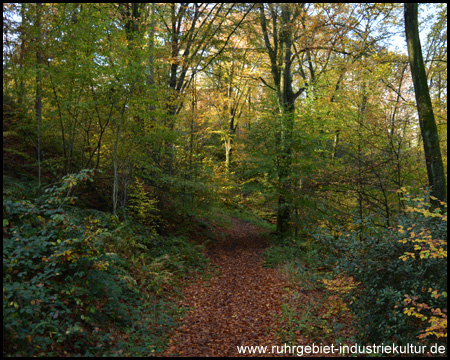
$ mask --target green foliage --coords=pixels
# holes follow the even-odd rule
[[[121,223],[114,229],[101,233],[99,238],[108,253],[128,260],[128,268],[127,275],[123,277],[133,287],[143,288],[149,293],[161,294],[176,282],[178,278],[190,272],[205,269],[208,264],[207,260],[202,254],[203,246],[193,244],[182,237],[163,237],[144,227],[127,223]]]
[[[4,354],[24,356],[74,354],[86,355],[107,354],[127,354],[140,355],[163,350],[161,340],[180,313],[169,304],[152,296],[151,291],[156,292],[164,285],[165,276],[170,273],[170,281],[200,264],[206,264],[197,247],[180,238],[170,238],[165,241],[146,228],[141,229],[141,234],[134,234],[130,227],[114,223],[109,216],[82,216],[82,212],[68,205],[76,200],[70,195],[76,184],[92,178],[93,171],[84,169],[81,173],[64,176],[62,183],[49,189],[40,197],[34,200],[15,200],[5,199],[3,205],[3,274],[3,312]],[[105,239],[111,232],[121,236],[128,233],[129,237],[109,248],[104,246]],[[134,341],[120,349],[123,330],[129,333],[141,343],[136,347]],[[105,252],[112,248],[117,252]]]
[[[285,328],[279,330],[279,335],[282,341],[294,345],[299,337],[301,335],[307,337],[327,341],[329,340],[328,335],[331,331],[328,327],[328,322],[319,315],[319,311],[321,307],[321,303],[319,303],[309,301],[303,304],[303,309],[301,310],[291,305],[285,304],[282,305],[283,317],[285,324]],[[295,294],[294,298],[299,295]]]
[[[411,199],[406,189],[401,189],[407,196],[403,199],[411,203],[405,207],[405,211],[418,214],[426,218],[431,217],[430,228],[421,228],[417,234],[417,229],[410,227],[406,229],[410,237],[400,240],[401,244],[409,242],[414,244],[414,252],[407,252],[399,258],[405,261],[416,258],[425,259],[434,259],[444,262],[447,258],[447,242],[446,238],[447,218],[446,212],[442,213],[441,208],[446,210],[447,204],[439,200],[440,208],[431,211],[431,204],[424,201],[423,197]],[[405,306],[404,313],[409,316],[413,316],[429,324],[417,337],[421,339],[429,337],[442,338],[447,337],[447,318],[446,309],[437,308],[423,302],[419,302],[419,296],[410,296],[406,294],[404,300]],[[430,287],[427,291],[433,299],[442,299],[439,303],[447,305],[447,292],[441,288],[435,289]],[[399,225],[399,233],[404,234],[405,231],[402,225]],[[436,198],[430,197],[432,201],[439,201]],[[436,233],[440,235],[436,238]]]
[[[119,303],[120,288],[118,283],[113,281],[112,270],[107,271],[114,261],[101,252],[94,244],[94,237],[102,230],[90,219],[79,220],[63,208],[69,197],[71,188],[80,180],[87,178],[87,171],[73,176],[66,176],[60,186],[49,189],[46,194],[34,202],[27,200],[15,201],[5,200],[3,205],[4,229],[8,234],[3,244],[3,258],[4,286],[3,291],[4,337],[5,351],[10,354],[25,355],[51,354],[76,338],[79,346],[85,346],[84,333],[89,327],[92,317],[103,310],[102,300],[108,298],[117,303],[111,307],[110,316],[117,319],[128,319],[125,315],[124,306]]]
[[[425,319],[409,316],[403,308],[404,299],[406,294],[416,300],[419,299],[428,305],[428,316],[432,315],[431,309],[446,309],[446,300],[444,296],[434,296],[429,289],[437,289],[446,293],[447,275],[446,258],[429,256],[426,262],[418,256],[405,257],[404,254],[420,254],[422,247],[417,247],[413,241],[404,241],[406,229],[414,239],[416,233],[429,234],[431,239],[446,239],[446,221],[430,220],[429,212],[422,210],[428,206],[422,197],[414,199],[408,197],[406,211],[400,214],[397,219],[398,227],[382,228],[376,226],[377,223],[373,217],[366,217],[364,232],[354,231],[336,237],[324,231],[316,236],[321,242],[333,249],[333,256],[328,260],[335,263],[336,271],[350,275],[362,285],[349,293],[351,308],[358,319],[361,338],[369,342],[380,343],[390,338],[401,344],[416,342],[419,335],[426,327]],[[431,241],[432,247],[438,242],[440,247],[439,253],[446,252],[446,241]]]
[[[293,262],[298,264],[299,256],[302,251],[299,247],[287,246],[278,246],[274,245],[276,246],[272,246],[264,252],[265,265],[269,267],[275,267],[284,264]]]
[[[130,208],[132,212],[133,217],[142,224],[153,230],[154,230],[159,220],[158,214],[157,204],[157,200],[151,198],[149,194],[145,191],[143,182],[136,178],[135,184],[131,187],[130,200]]]
[[[286,264],[291,264],[300,268],[304,267],[317,268],[321,262],[320,259],[322,259],[326,253],[325,249],[319,244],[312,239],[301,239],[294,237],[286,239],[281,242],[281,245],[279,240],[264,252],[265,262],[266,266],[270,267],[274,267]]]

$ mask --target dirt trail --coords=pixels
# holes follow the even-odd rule
[[[284,284],[275,270],[264,268],[261,255],[267,244],[261,235],[261,230],[254,226],[232,218],[233,225],[231,229],[220,229],[224,234],[223,239],[213,245],[207,252],[211,262],[220,268],[220,274],[206,282],[199,281],[186,288],[180,305],[194,309],[186,314],[183,323],[172,337],[165,355],[194,356],[239,356],[237,346],[266,346],[271,350],[272,345],[281,345],[273,329],[268,329],[275,326],[277,318],[281,317],[281,302]],[[258,353],[253,356],[264,356]]]

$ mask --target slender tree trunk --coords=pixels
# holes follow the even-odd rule
[[[113,175],[114,173],[112,197],[113,207],[113,215],[117,217],[117,207],[119,200],[119,185],[120,187],[118,156],[121,130],[125,117],[125,112],[127,107],[128,101],[132,96],[134,91],[135,86],[139,86],[138,81],[141,79],[134,78],[130,88],[130,90],[125,99],[121,112],[120,118],[117,124],[116,133],[116,137],[113,156]],[[140,17],[139,9],[140,3],[131,3],[131,13],[128,4],[125,5],[125,13],[128,20],[125,26],[126,34],[128,42],[128,49],[133,50],[135,39],[139,30],[139,24],[138,20]],[[132,66],[131,63],[134,59],[129,59],[129,66]],[[126,187],[126,179],[124,183]],[[123,192],[127,192],[125,188]],[[124,195],[125,200],[126,195]]]
[[[291,70],[293,41],[292,34],[292,23],[300,13],[292,4],[283,3],[281,5],[281,15],[277,23],[277,12],[272,4],[269,5],[273,19],[273,30],[272,28],[273,46],[271,43],[263,4],[259,4],[260,14],[260,23],[263,34],[265,46],[269,56],[271,65],[271,71],[279,104],[280,112],[280,123],[277,136],[277,141],[279,145],[279,154],[277,155],[279,188],[277,218],[277,233],[283,238],[289,234],[290,228],[290,221],[292,208],[291,199],[291,187],[293,127],[294,123],[295,107],[295,100],[301,92],[294,93],[292,86],[292,74]]]
[[[198,101],[197,97],[196,78],[194,74],[193,78],[193,82],[192,89],[193,89],[192,96],[192,111],[190,127],[189,153],[189,182],[194,183],[196,179],[196,168],[195,163],[193,160],[194,149],[193,149],[195,141],[195,131],[196,127],[195,127],[197,116],[198,111],[197,106],[197,101]],[[194,205],[194,196],[195,198],[194,192],[190,192],[190,209],[193,209]]]
[[[363,165],[362,160],[362,145],[363,141],[362,130],[362,124],[366,117],[367,96],[366,93],[366,85],[364,82],[362,90],[362,95],[361,104],[358,115],[358,144],[357,148],[358,158],[358,176],[356,180],[357,182],[356,184],[358,199],[359,216],[360,220],[359,239],[363,240],[364,223],[364,219],[363,192],[363,173],[362,169]]]
[[[281,128],[281,151],[280,158],[279,179],[281,187],[281,192],[279,198],[279,205],[277,217],[277,231],[284,236],[288,234],[292,208],[291,200],[289,199],[291,195],[291,178],[292,156],[293,129],[295,110],[295,100],[292,85],[291,63],[292,59],[292,34],[288,24],[291,22],[292,13],[289,5],[283,3],[281,17],[282,25],[280,29],[280,39],[284,64],[282,74],[280,81],[280,90],[279,97],[282,121]]]
[[[439,201],[446,201],[447,199],[445,174],[440,149],[438,133],[429,92],[420,41],[418,27],[418,3],[404,3],[405,28],[408,52],[414,86],[420,126],[424,148],[425,158],[429,184],[431,188],[431,195],[439,200],[431,200],[432,206],[435,208],[439,206]]]
[[[113,176],[114,174],[113,183],[113,191],[112,195],[113,209],[113,215],[116,216],[118,200],[119,185],[118,162],[118,153],[120,134],[120,129],[123,116],[121,116],[121,118],[117,126],[116,134],[116,138],[113,157]]]
[[[337,151],[339,143],[339,137],[340,131],[338,128],[335,132],[333,143],[332,152],[332,159],[335,160],[337,155]]]
[[[122,109],[120,118],[118,124],[117,123],[116,137],[113,156],[113,171],[114,175],[113,184],[113,191],[112,195],[113,205],[113,215],[116,216],[118,200],[119,188],[119,184],[118,161],[118,154],[120,138],[120,133],[122,124],[125,114],[126,106],[128,101],[125,101]]]
[[[231,135],[225,135],[224,143],[225,149],[225,165],[227,172],[229,172],[230,162],[231,148],[231,144],[232,140],[231,139]]]
[[[149,70],[148,83],[150,90],[151,95],[154,95],[155,89],[155,79],[154,64],[155,42],[155,3],[151,3],[150,20],[149,43]],[[154,116],[154,111],[156,110],[156,106],[152,103],[149,108],[150,112],[150,120],[152,123],[155,121]],[[145,126],[144,129],[145,132]]]
[[[25,25],[26,21],[25,17],[26,15],[25,8],[25,4],[22,2],[20,10],[21,21],[20,34],[20,64],[18,92],[18,104],[20,109],[24,109],[25,89],[24,74],[23,70],[25,61],[25,53],[26,49],[25,44]]]
[[[35,113],[37,125],[37,150],[38,172],[38,187],[41,188],[41,137],[42,109],[42,49],[41,42],[42,44],[41,25],[42,7],[42,3],[36,3],[36,20],[35,24],[36,38],[36,81],[35,104]]]
[[[229,124],[229,128],[225,130],[224,138],[225,156],[225,164],[227,172],[229,172],[232,160],[233,144],[233,139],[236,133],[237,127],[237,123],[235,124],[235,115],[237,111],[237,105],[236,104],[236,108],[232,107],[231,108],[231,118]]]

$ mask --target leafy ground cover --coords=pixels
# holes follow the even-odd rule
[[[73,195],[73,188],[93,177],[92,170],[65,176],[60,184],[48,188],[40,197],[26,197],[26,189],[22,187],[22,199],[17,199],[18,189],[4,189],[3,218],[3,354],[9,356],[36,356],[77,355],[88,356],[157,354],[165,348],[167,334],[182,314],[182,310],[169,301],[167,294],[175,289],[179,278],[206,267],[207,263],[201,252],[201,246],[192,244],[182,237],[157,235],[153,229],[128,222],[119,222],[109,214],[90,210],[83,210],[73,205],[77,199]]]
[[[353,277],[360,286],[349,290],[347,298],[353,313],[358,317],[358,339],[378,343],[391,339],[398,344],[418,343],[428,345],[435,343],[444,343],[447,336],[447,221],[446,204],[442,203],[442,208],[432,209],[426,192],[412,196],[403,189],[405,205],[404,209],[399,215],[394,226],[387,228],[380,228],[373,217],[364,218],[364,230],[342,231],[336,237],[324,231],[316,235],[317,239],[329,249],[333,249],[327,259],[327,263],[334,268],[335,273]]]
[[[380,230],[367,219],[363,242],[361,232],[347,231],[339,235],[317,232],[315,237],[293,238],[282,241],[273,238],[259,226],[233,217],[215,215],[215,222],[205,218],[194,220],[184,235],[158,235],[152,222],[146,226],[128,221],[121,222],[107,213],[77,207],[73,189],[95,176],[92,171],[86,170],[66,177],[36,198],[27,196],[26,188],[18,182],[15,190],[4,189],[3,216],[3,305],[4,355],[29,356],[58,355],[105,356],[148,355],[185,356],[238,356],[243,346],[265,346],[268,351],[251,353],[255,355],[282,356],[288,352],[272,354],[272,346],[305,346],[320,343],[330,345],[393,341],[399,344],[406,342],[428,344],[432,341],[442,343],[446,336],[446,212],[441,209],[430,210],[423,197],[405,197],[405,210],[395,227]],[[341,355],[318,353],[314,356],[337,356]],[[207,269],[206,276],[197,276]]]
[[[216,229],[221,239],[216,243],[210,246],[207,253],[212,264],[216,266],[219,274],[205,282],[200,280],[185,289],[180,305],[192,309],[186,315],[182,324],[171,338],[165,355],[200,356],[237,356],[237,345],[279,345],[278,338],[274,326],[275,318],[281,314],[281,300],[285,284],[276,271],[263,268],[261,255],[267,243],[256,226],[248,224],[236,219],[232,219],[232,226],[227,229],[221,227]]]
[[[286,272],[264,266],[266,260],[272,250],[267,251],[269,243],[261,228],[233,218],[228,228],[217,227],[216,232],[220,240],[209,247],[207,253],[211,263],[217,268],[216,274],[207,281],[199,280],[184,289],[182,298],[179,305],[190,309],[169,341],[169,346],[165,352],[165,356],[240,356],[238,346],[265,346],[270,350],[264,354],[260,353],[254,354],[260,356],[273,356],[272,346],[288,345],[307,345],[319,340],[324,341],[334,341],[339,334],[343,337],[351,330],[351,319],[339,294],[326,289],[336,284],[331,281],[318,287],[308,276],[288,277]],[[275,354],[279,356],[289,354]]]
[[[353,278],[333,273],[330,268],[323,266],[324,253],[311,241],[299,241],[291,240],[290,242],[271,246],[264,254],[265,266],[278,268],[286,283],[285,292],[283,296],[282,312],[278,320],[278,329],[279,343],[291,346],[311,346],[315,344],[338,345],[351,345],[355,343],[358,318],[350,312],[346,295],[357,286]],[[341,356],[337,351],[328,353],[319,352],[307,356],[333,357]]]

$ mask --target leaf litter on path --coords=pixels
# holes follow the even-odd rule
[[[267,245],[259,228],[232,218],[232,229],[221,229],[224,233],[221,239],[208,250],[211,263],[220,269],[220,274],[209,280],[208,284],[200,280],[190,285],[183,291],[184,297],[179,305],[191,309],[186,315],[182,324],[170,339],[165,355],[192,356],[248,356],[252,354],[239,354],[237,346],[267,346],[268,354],[257,353],[253,356],[273,356],[270,352],[273,346],[280,346],[280,341],[276,333],[276,319],[281,317],[281,309],[283,290],[286,285],[276,270],[264,268],[261,255]]]

